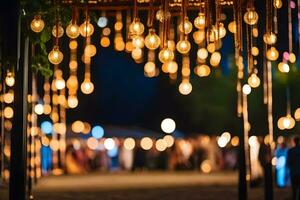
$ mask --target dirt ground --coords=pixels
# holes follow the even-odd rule
[[[219,173],[206,175],[192,172],[169,173],[161,172],[152,172],[150,173],[134,173],[94,174],[53,177],[45,177],[39,181],[34,190],[34,198],[40,200],[109,200],[220,200],[225,200],[238,199],[237,186],[237,173]],[[290,193],[290,189],[275,189],[275,200],[287,200],[291,199]],[[249,189],[249,200],[263,200],[263,188]]]

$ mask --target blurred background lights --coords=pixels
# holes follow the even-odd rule
[[[231,145],[235,147],[239,145],[239,140],[238,136],[234,136],[231,140]]]
[[[164,119],[161,123],[161,129],[164,130],[162,131],[166,133],[170,133],[174,132],[175,128],[176,128],[176,124],[174,120],[170,118],[168,118]]]
[[[245,95],[249,95],[251,93],[251,89],[250,85],[246,84],[244,84],[242,90]]]
[[[231,137],[230,133],[229,132],[225,132],[220,136],[225,138],[227,143],[230,141]]]
[[[163,138],[166,143],[167,147],[172,147],[174,144],[174,137],[170,135],[165,135]]]
[[[108,138],[104,140],[104,146],[106,150],[111,150],[115,147],[115,143],[114,139],[110,138]]]
[[[92,136],[97,139],[99,139],[103,137],[104,135],[104,130],[101,126],[97,125],[98,126],[94,126],[92,129]]]
[[[165,140],[163,139],[158,139],[155,144],[156,149],[159,151],[163,151],[167,148],[167,144]]]
[[[132,138],[127,138],[124,140],[124,144],[123,144],[125,149],[129,150],[133,150],[135,146],[135,140]]]
[[[71,126],[72,131],[76,133],[81,133],[84,129],[84,123],[82,121],[76,120],[78,121],[73,122]]]
[[[252,147],[256,147],[254,146],[258,145],[258,140],[256,136],[251,136],[250,138],[249,136],[249,141],[248,142],[251,148]]]
[[[52,123],[48,121],[43,121],[41,124],[41,129],[43,133],[47,134],[51,134],[52,132]]]
[[[34,110],[36,114],[41,115],[44,113],[44,106],[41,104],[39,103],[35,105]]]
[[[107,151],[107,155],[110,157],[116,157],[118,154],[118,149],[115,145],[115,147]]]
[[[152,148],[153,144],[153,143],[152,139],[148,137],[145,137],[141,139],[140,144],[142,148],[142,149],[146,150],[150,150]]]
[[[102,28],[106,27],[108,23],[108,19],[104,16],[102,16],[98,18],[97,25],[101,28]]]
[[[227,144],[228,142],[226,138],[221,136],[221,137],[218,138],[217,143],[219,147],[224,148]]]
[[[209,160],[204,160],[201,164],[201,166],[200,167],[202,172],[205,173],[210,173],[212,169],[212,168],[211,164]]]
[[[92,137],[91,137],[87,139],[87,144],[88,148],[90,148],[92,150],[96,150],[98,146],[98,140],[96,138]]]

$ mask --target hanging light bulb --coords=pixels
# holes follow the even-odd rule
[[[176,47],[177,51],[181,53],[182,54],[187,54],[190,50],[191,49],[191,45],[189,41],[187,40],[181,40],[177,43]]]
[[[218,35],[220,39],[225,37],[226,35],[226,30],[223,23],[219,23],[219,28]]]
[[[35,15],[33,20],[32,21],[30,25],[32,30],[33,31],[37,33],[41,32],[44,28],[45,24],[43,20],[42,20],[40,15]]]
[[[82,23],[79,28],[80,33],[82,37],[90,37],[94,32],[94,27],[90,22],[88,18],[87,20]]]
[[[264,34],[263,39],[266,44],[271,45],[275,44],[277,40],[277,37],[275,33],[271,32],[268,32]]]
[[[196,65],[195,72],[199,77],[204,77],[209,76],[209,75],[211,72],[211,70],[209,66],[204,64],[203,65],[197,66]]]
[[[300,121],[300,108],[297,108],[294,114],[294,118],[298,121]]]
[[[143,55],[143,51],[139,48],[134,48],[131,53],[132,58],[135,60],[140,60],[141,59]]]
[[[248,9],[246,13],[244,15],[244,19],[245,23],[247,23],[249,25],[255,25],[257,22],[259,17],[257,13],[254,9]]]
[[[143,36],[137,35],[135,35],[132,39],[132,43],[133,47],[137,48],[141,48],[140,49],[144,47],[144,40]]]
[[[190,82],[188,80],[184,80],[180,83],[179,87],[179,91],[182,95],[186,95],[190,94],[192,90],[192,86]]]
[[[139,18],[135,18],[131,24],[130,23],[129,30],[131,35],[142,35],[144,31],[144,25],[141,23]]]
[[[237,22],[233,21],[229,23],[228,26],[228,30],[232,33],[236,33],[236,23]]]
[[[205,14],[200,12],[199,12],[198,16],[195,18],[194,22],[194,26],[198,29],[204,29],[205,27]]]
[[[39,103],[35,105],[34,110],[37,115],[42,115],[44,112],[44,108],[43,104]]]
[[[96,46],[92,44],[88,44],[88,46],[87,44],[84,50],[84,55],[88,57],[92,57],[96,55],[97,51],[96,47],[94,47]]]
[[[165,11],[161,9],[159,9],[156,13],[156,19],[161,22],[163,22],[165,20],[170,18],[171,17],[171,13],[169,11]]]
[[[173,74],[177,72],[178,70],[178,64],[174,61],[170,61],[165,63],[166,64],[167,72],[171,74]]]
[[[70,96],[69,96],[67,101],[69,109],[70,108],[74,108],[78,106],[78,98],[74,95]]]
[[[253,88],[257,88],[260,84],[260,80],[256,73],[252,73],[248,79],[248,84]]]
[[[55,65],[60,64],[62,62],[63,58],[63,53],[59,50],[59,46],[55,45],[48,55],[48,58],[50,62],[51,63]]]
[[[286,117],[280,117],[277,122],[277,125],[280,130],[284,130],[285,128],[283,124],[283,122],[285,118]],[[286,121],[286,123],[287,123],[287,122]]]
[[[199,49],[198,49],[197,53],[197,57],[202,60],[205,60],[208,56],[208,52],[206,48],[201,48]]]
[[[75,23],[70,23],[67,27],[66,29],[66,33],[69,38],[74,39],[78,37],[80,33],[79,30],[79,26]]]
[[[275,0],[273,1],[273,5],[276,9],[280,9],[282,6],[282,0]]]
[[[97,25],[101,28],[103,28],[107,26],[108,22],[108,20],[106,16],[101,16],[98,18]]]
[[[159,36],[155,33],[155,29],[150,29],[148,34],[145,39],[145,45],[148,49],[153,50],[157,49],[159,47],[161,42]]]
[[[279,54],[276,48],[274,47],[272,47],[268,49],[266,53],[266,57],[271,61],[274,61],[278,59]]]
[[[280,62],[278,65],[278,68],[280,72],[284,73],[288,73],[290,70],[290,68],[288,64],[284,62]]]
[[[74,75],[72,75],[68,78],[67,83],[67,88],[70,89],[77,89],[78,85],[78,80],[76,76]]]
[[[64,32],[64,31],[63,27],[59,24],[58,25],[54,25],[52,29],[52,34],[54,37],[58,37],[59,38],[63,36]]]
[[[165,63],[173,60],[174,58],[174,54],[172,50],[171,52],[171,50],[167,48],[163,48],[159,53],[159,60],[163,63]]]
[[[8,72],[5,78],[5,82],[7,86],[12,87],[15,83],[15,79],[12,72]]]
[[[144,69],[145,73],[150,74],[154,72],[156,68],[156,67],[154,62],[148,62],[144,65]]]
[[[65,88],[65,80],[61,77],[60,77],[56,79],[55,82],[55,86],[57,90],[61,90]]]
[[[196,44],[199,44],[203,42],[205,38],[205,32],[202,30],[197,30],[199,31],[195,31],[193,34],[193,38]]]
[[[185,33],[183,34],[187,34],[191,33],[191,32],[193,28],[193,26],[191,22],[190,22],[188,17],[185,17],[184,21],[184,25],[182,21],[179,25],[179,28],[180,32],[184,33],[183,32]]]
[[[94,88],[94,87],[93,83],[89,80],[84,80],[84,81],[81,85],[81,91],[85,94],[91,94],[93,92]]]
[[[210,58],[210,63],[213,67],[217,67],[220,63],[221,59],[221,54],[218,52],[213,52]]]

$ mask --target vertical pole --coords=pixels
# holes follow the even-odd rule
[[[240,129],[239,146],[239,175],[238,194],[238,199],[241,200],[247,200],[247,190],[246,171],[246,165],[245,148],[245,137],[243,131],[243,127],[242,125]],[[243,118],[241,117],[239,117],[240,123],[238,124],[244,124],[243,122]]]
[[[26,156],[27,148],[26,144],[27,134],[27,105],[28,83],[28,67],[29,45],[29,38],[27,37],[24,42],[23,53],[20,60],[19,54],[20,56],[21,43],[20,39],[21,25],[20,15],[19,14],[18,25],[18,30],[17,28],[19,39],[18,37],[17,54],[17,67],[15,71],[16,76],[15,91],[15,109],[18,113],[15,115],[13,123],[14,124],[11,135],[11,160],[9,196],[10,200],[26,200],[26,176],[27,178],[26,169],[27,164]],[[23,63],[21,62],[23,59]]]

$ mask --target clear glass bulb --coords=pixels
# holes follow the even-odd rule
[[[144,44],[144,40],[143,36],[137,35],[135,35],[132,39],[132,41],[133,47],[138,48],[143,48],[145,43]]]
[[[5,82],[7,86],[12,87],[15,83],[15,79],[13,75],[13,74],[14,73],[8,72],[5,78]]]
[[[42,20],[40,15],[36,15],[32,21],[30,25],[32,30],[33,31],[37,33],[41,32],[44,28],[45,24],[43,20]]]
[[[90,57],[92,57],[96,55],[97,51],[96,47],[94,47],[96,46],[92,44],[88,44],[88,46],[87,44],[84,50],[84,52],[85,56]]]
[[[186,95],[190,94],[192,90],[192,86],[190,82],[188,81],[183,80],[180,84],[179,87],[179,91],[182,95]]]
[[[48,58],[50,62],[51,63],[55,65],[60,64],[62,62],[63,58],[63,53],[59,50],[59,46],[55,45],[48,55]]]
[[[248,10],[244,15],[244,19],[245,23],[247,23],[249,25],[255,25],[258,21],[259,16],[258,16],[257,12],[253,9],[248,9]]]
[[[74,95],[75,96],[71,95],[73,96],[69,96],[67,100],[67,101],[69,108],[74,108],[78,106],[78,98]]]
[[[260,80],[258,76],[254,73],[253,74],[252,73],[248,79],[248,84],[253,88],[257,88],[260,84]]]
[[[276,43],[277,39],[277,38],[276,34],[272,32],[267,32],[269,33],[265,33],[263,37],[264,42],[269,45],[272,45]]]
[[[81,89],[82,93],[87,94],[91,94],[93,92],[94,88],[94,87],[93,83],[89,80],[84,80],[84,81],[81,85]]]
[[[78,25],[74,23],[70,23],[67,27],[66,29],[66,33],[69,38],[73,39],[77,38],[80,34],[79,30],[79,26]]]
[[[173,60],[174,59],[174,55],[173,51],[169,50],[171,49],[165,48],[163,49],[159,52],[159,60],[163,63],[165,63]]]
[[[146,36],[145,41],[145,45],[148,49],[153,50],[157,49],[159,46],[161,42],[159,36],[156,34],[154,29],[150,29],[149,32],[150,33]]]
[[[184,26],[182,21],[179,25],[179,28],[180,32],[184,32],[186,34],[192,33],[191,32],[193,28],[193,25],[192,24],[189,20],[187,16],[184,20]]]
[[[57,90],[61,90],[65,88],[65,83],[64,79],[60,77],[61,78],[56,79],[55,82],[55,86]]]
[[[191,49],[191,45],[189,41],[187,40],[181,40],[177,43],[176,47],[177,51],[181,53],[182,54],[187,54],[190,50]]]
[[[136,60],[140,60],[142,58],[143,54],[142,50],[139,48],[134,48],[131,53],[133,59]]]
[[[266,57],[271,61],[274,61],[278,59],[279,54],[276,48],[274,47],[272,47],[268,49],[266,53]]]
[[[131,23],[129,27],[129,32],[130,30],[131,35],[142,35],[144,32],[144,25],[141,23],[139,18],[135,18],[132,23]]]
[[[195,18],[194,22],[194,26],[199,29],[204,29],[205,27],[205,14],[200,12],[198,15],[199,16]]]
[[[87,20],[85,21],[80,25],[79,30],[82,37],[90,37],[94,32],[94,26],[89,22],[91,21]]]
[[[54,25],[52,29],[52,34],[54,37],[58,37],[59,38],[63,36],[64,32],[64,31],[63,27],[59,24],[60,25]]]
[[[156,67],[154,62],[148,62],[144,65],[144,69],[145,73],[149,74],[155,72]]]

